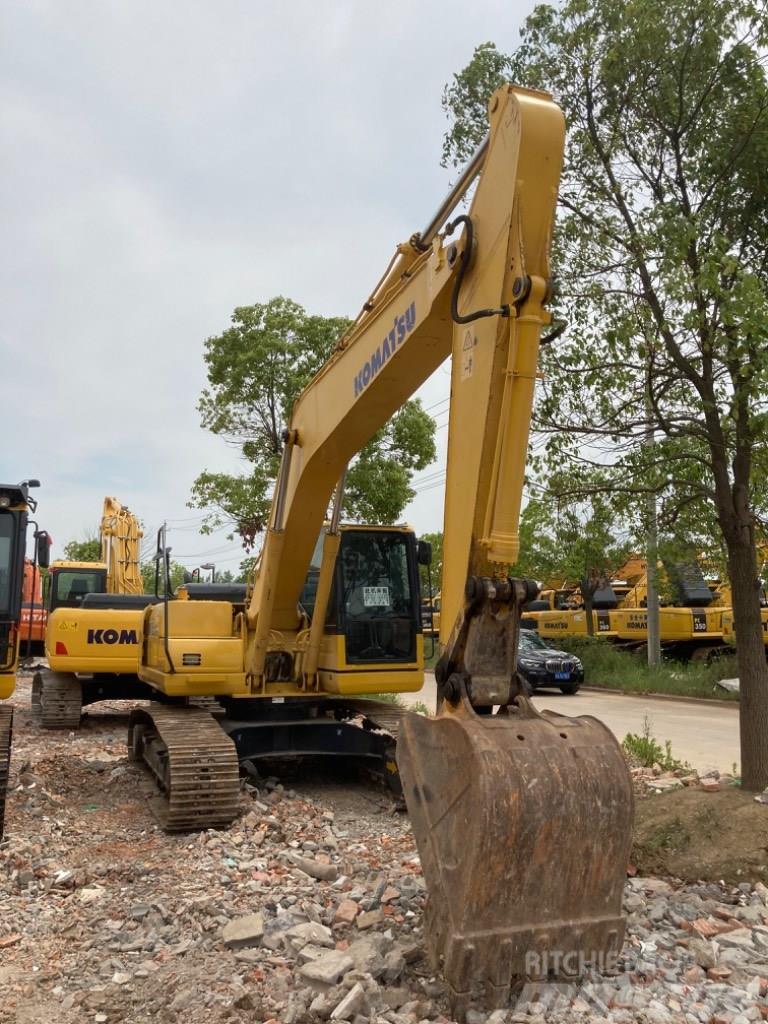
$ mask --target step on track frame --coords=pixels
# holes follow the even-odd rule
[[[10,764],[10,759],[12,739],[13,707],[0,706],[0,842],[4,833],[4,820]]]
[[[238,814],[240,785],[238,758],[234,743],[224,732],[210,713],[200,707],[153,704],[148,708],[133,709],[129,717],[128,747],[131,760],[143,762],[152,772],[164,796],[164,802],[159,814],[162,826],[168,832],[201,830],[229,826]]]

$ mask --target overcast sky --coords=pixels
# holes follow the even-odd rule
[[[510,50],[531,3],[443,0],[292,0],[191,0],[174,4],[145,0],[5,0],[0,48],[3,246],[0,303],[0,391],[3,426],[0,479],[12,482],[32,476],[41,478],[39,521],[55,537],[54,557],[62,557],[62,544],[96,529],[104,494],[113,494],[139,514],[151,531],[166,517],[174,528],[174,554],[191,567],[203,559],[234,570],[242,556],[238,544],[197,534],[200,514],[186,508],[192,481],[201,469],[237,471],[238,458],[226,444],[200,428],[195,404],[204,381],[203,340],[225,328],[233,308],[285,294],[319,315],[354,315],[387,263],[395,244],[425,224],[451,181],[439,164],[445,121],[440,102],[442,87],[470,58],[476,44],[490,39]],[[419,476],[420,493],[405,516],[420,531],[441,529],[443,499],[437,465]],[[447,366],[423,389],[427,406],[448,395]],[[442,412],[438,436],[444,451],[446,413]]]

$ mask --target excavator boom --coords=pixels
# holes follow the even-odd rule
[[[571,965],[617,950],[622,940],[621,899],[630,839],[632,789],[620,749],[608,730],[594,720],[540,714],[530,705],[516,671],[519,612],[537,588],[507,575],[518,554],[518,528],[540,339],[551,319],[545,305],[552,290],[549,257],[564,144],[564,121],[558,107],[547,94],[505,86],[490,98],[488,137],[424,231],[402,244],[351,328],[297,401],[284,434],[282,459],[258,570],[249,592],[224,603],[211,589],[187,587],[187,600],[165,601],[146,612],[140,676],[168,698],[217,695],[226,710],[220,725],[233,741],[222,763],[221,791],[230,794],[233,762],[271,752],[280,742],[274,722],[296,754],[327,728],[351,750],[371,754],[370,740],[383,734],[374,702],[348,699],[358,694],[417,689],[423,678],[423,645],[413,533],[403,528],[340,525],[346,466],[436,369],[452,359],[438,683],[441,709],[434,719],[403,713],[395,753],[428,887],[427,936],[435,961],[442,966],[458,1007],[480,986],[494,1002],[503,1002],[516,980],[551,970],[542,954],[560,950]],[[233,811],[201,784],[192,789],[184,757],[193,741],[190,710],[160,708],[133,715],[130,746],[153,770],[167,796],[171,818],[176,800],[220,824]],[[195,763],[207,771],[204,733],[217,725],[196,708]],[[467,213],[454,212],[472,183],[476,186]],[[372,727],[346,726],[349,711]]]

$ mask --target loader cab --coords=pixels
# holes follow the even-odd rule
[[[87,594],[101,594],[107,592],[107,567],[105,563],[74,562],[55,561],[51,565],[48,583],[47,606],[49,614],[58,608],[79,608]]]
[[[15,665],[18,631],[21,614],[24,568],[24,555],[27,519],[26,495],[20,486],[0,485],[0,673],[13,671]]]
[[[365,527],[343,526],[341,542],[335,569],[333,588],[326,618],[326,632],[345,636],[345,660],[350,667],[370,663],[414,662],[417,655],[417,636],[422,630],[418,568],[418,546],[412,530],[399,527]],[[311,620],[314,609],[321,561],[323,534],[315,549],[299,603]]]

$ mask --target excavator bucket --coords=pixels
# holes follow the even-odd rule
[[[398,743],[398,764],[428,891],[425,930],[435,968],[441,968],[452,993],[454,1010],[461,1013],[475,993],[486,1003],[500,1008],[508,1003],[511,989],[524,982],[579,976],[589,963],[604,968],[619,953],[623,941],[622,896],[631,843],[633,796],[630,778],[617,741],[602,723],[591,717],[571,718],[548,712],[539,713],[524,695],[495,714],[477,715],[465,694],[458,703],[444,703],[436,719],[409,714],[401,727]]]

